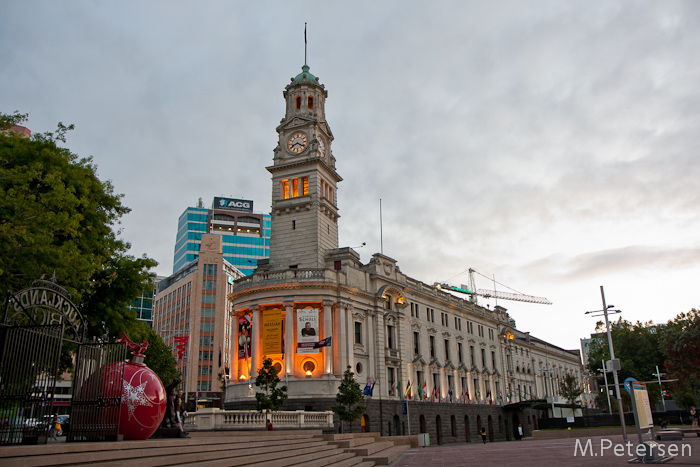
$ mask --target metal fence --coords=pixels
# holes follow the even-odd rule
[[[118,343],[114,344],[92,343],[80,345],[77,352],[73,390],[70,427],[67,436],[67,441],[106,441],[118,439],[123,377],[127,349],[125,345]]]
[[[25,326],[21,327],[0,325],[0,444],[35,444],[39,442],[46,442],[52,420],[55,384],[62,347],[63,325],[47,326]]]

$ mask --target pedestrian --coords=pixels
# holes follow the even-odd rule
[[[60,428],[60,424],[57,413],[53,416],[51,423],[50,430],[50,439],[57,441],[57,433]]]
[[[273,426],[271,421],[268,417],[267,422],[267,431],[273,431]]]
[[[692,422],[692,427],[697,429],[699,425],[700,415],[699,411],[693,406],[691,406],[690,411],[691,418]]]
[[[481,434],[483,444],[486,444],[486,431],[484,427],[482,427]]]
[[[521,424],[519,424],[518,427],[518,439],[521,440],[522,440],[523,436],[523,429]]]

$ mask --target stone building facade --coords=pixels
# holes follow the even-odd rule
[[[261,260],[252,275],[236,280],[229,295],[234,320],[243,325],[233,331],[233,342],[239,342],[238,352],[234,352],[225,408],[248,408],[254,403],[255,386],[251,384],[264,358],[271,358],[290,394],[285,409],[322,410],[332,407],[343,372],[349,367],[362,387],[373,388],[365,403],[368,408],[360,428],[387,433],[429,432],[446,442],[475,440],[482,425],[494,439],[511,439],[519,422],[528,433],[537,424],[531,402],[558,393],[558,383],[567,372],[581,378],[582,370],[579,354],[567,351],[517,330],[505,307],[487,308],[402,274],[397,260],[377,252],[366,265],[355,250],[338,246],[338,183],[343,180],[336,171],[332,148],[333,136],[325,117],[326,89],[306,66],[285,88],[286,113],[277,129],[279,139],[269,171],[272,175],[271,234],[269,260]],[[408,414],[402,414],[402,400],[408,400]],[[331,338],[331,345],[314,347],[313,343],[326,343]]]

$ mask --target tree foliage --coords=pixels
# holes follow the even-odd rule
[[[282,406],[287,399],[287,386],[276,387],[280,382],[277,371],[273,366],[270,357],[263,360],[263,366],[258,370],[258,374],[255,381],[255,386],[261,388],[263,392],[256,392],[256,403],[254,408],[260,412],[264,412],[276,411]]]
[[[679,380],[674,386],[672,395],[678,404],[687,408],[700,405],[700,311],[693,309],[687,313],[680,313],[675,319],[670,321],[662,328],[659,338],[660,347],[665,353],[665,362],[666,378]]]
[[[627,378],[631,377],[641,381],[649,380],[656,371],[656,366],[662,367],[665,359],[664,353],[660,350],[658,327],[651,322],[645,323],[638,322],[634,324],[621,318],[614,322],[610,322],[612,339],[616,358],[620,360],[621,369],[618,373],[620,384]],[[600,338],[594,340],[589,347],[588,369],[595,375],[603,362],[610,360],[610,355],[608,341],[603,322],[599,322],[596,331],[601,333]],[[661,400],[659,391],[649,390],[649,399],[652,406]],[[597,399],[607,407],[607,397]],[[612,375],[608,374],[608,382],[612,385]],[[621,388],[621,395],[625,403],[625,393]],[[613,401],[613,409],[617,402]]]
[[[138,321],[132,328],[131,334],[127,333],[128,337],[135,342],[141,343],[144,339],[148,341],[149,345],[145,353],[144,363],[157,374],[164,386],[168,386],[176,377],[180,376],[180,372],[176,368],[176,360],[171,348],[165,344],[161,337],[144,322]]]
[[[578,407],[576,401],[581,394],[583,393],[583,389],[578,382],[576,376],[570,373],[566,373],[559,385],[559,391],[562,396],[567,400],[568,404],[572,409]]]
[[[91,158],[80,158],[57,144],[65,141],[66,133],[74,127],[60,124],[55,132],[34,133],[31,138],[8,130],[11,126],[26,122],[27,116],[16,112],[12,115],[0,114],[0,293],[21,291],[43,275],[55,275],[57,283],[70,292],[73,300],[88,320],[91,335],[102,335],[104,322],[112,337],[120,336],[122,332],[133,333],[136,324],[136,314],[127,309],[130,302],[149,286],[153,274],[148,271],[158,264],[148,257],[136,258],[128,255],[129,243],[119,238],[118,224],[121,217],[131,210],[121,204],[122,195],[115,194],[111,182],[98,179],[97,168]]]
[[[367,408],[358,404],[363,400],[363,392],[359,384],[355,381],[353,373],[349,365],[344,374],[336,396],[336,402],[340,405],[331,407],[331,410],[339,416],[340,420],[350,424],[350,431],[352,431],[352,423],[360,418]]]

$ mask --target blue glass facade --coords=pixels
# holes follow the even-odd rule
[[[254,271],[258,260],[267,258],[269,254],[271,221],[270,215],[262,214],[261,236],[243,235],[237,235],[233,232],[222,233],[224,258],[244,274],[249,275]],[[201,235],[208,232],[211,210],[204,208],[191,207],[186,209],[180,217],[178,223],[178,231],[174,251],[173,273],[179,270],[198,258],[200,247]],[[235,215],[244,216],[248,213],[234,212]],[[218,230],[210,233],[219,233]]]

